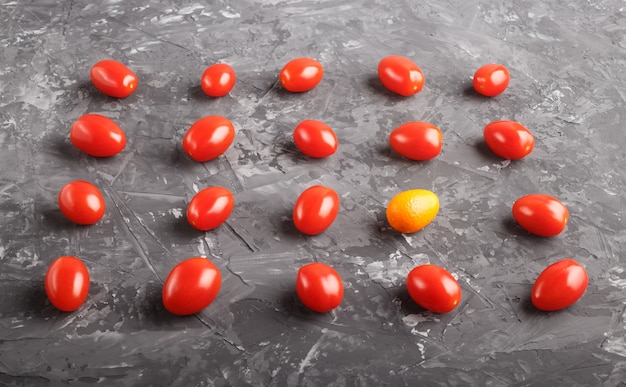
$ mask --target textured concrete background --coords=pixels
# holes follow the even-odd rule
[[[0,14],[0,384],[37,386],[63,384],[215,386],[352,385],[360,386],[403,385],[623,385],[626,378],[625,166],[626,66],[626,1],[598,0],[565,2],[449,0],[428,2],[372,0],[198,2],[112,1],[3,1]],[[209,257],[220,267],[224,281],[217,300],[199,315],[182,318],[166,313],[159,296],[164,277],[178,261],[197,255]],[[586,266],[591,280],[584,298],[569,309],[553,313],[538,313],[528,300],[534,278],[550,263],[571,256]],[[464,294],[460,308],[444,316],[427,313],[408,299],[403,279],[415,265],[427,262],[442,265],[459,278]],[[77,255],[86,262],[92,277],[89,298],[78,312],[61,314],[47,302],[42,278],[50,262],[60,255]],[[332,264],[342,276],[347,290],[342,305],[330,314],[310,313],[295,297],[295,276],[299,266],[316,260]],[[516,225],[509,214],[512,203],[522,195],[539,192],[556,196],[569,207],[571,219],[563,235],[548,239],[531,236]],[[114,158],[96,159],[81,153],[67,140],[71,123],[84,113],[99,113],[114,119],[128,134],[128,148]],[[432,189],[441,199],[441,211],[432,224],[419,233],[404,236],[390,230],[383,215],[387,201],[400,191],[413,188]],[[318,182],[336,189],[342,200],[339,217],[325,234],[307,238],[295,230],[289,217],[299,192]],[[198,117],[221,114],[234,121],[237,133],[233,146],[217,160],[201,164],[186,158],[179,144],[185,131]],[[408,161],[391,152],[387,140],[390,130],[409,120],[428,120],[444,131],[444,149],[438,158],[424,163]],[[108,209],[102,222],[86,228],[73,225],[62,217],[55,201],[60,187],[74,179],[92,180],[104,192]],[[205,234],[190,228],[183,215],[193,193],[209,185],[222,185],[235,192],[236,208],[226,225]],[[483,125],[498,119],[519,120],[536,134],[536,149],[525,160],[510,163],[494,156],[482,142]],[[376,76],[377,61],[390,54],[409,56],[424,70],[425,90],[408,99],[383,90]],[[137,92],[123,101],[101,95],[89,82],[89,67],[107,57],[126,63],[141,78]],[[335,129],[341,144],[337,153],[326,160],[310,160],[298,153],[291,140],[292,129],[303,119],[321,119]],[[277,84],[278,72],[287,61],[300,56],[315,57],[327,70],[320,86],[305,94],[289,94]],[[476,67],[496,61],[509,67],[513,78],[506,93],[492,100],[478,96],[469,88]],[[239,80],[230,95],[216,100],[203,95],[198,81],[206,65],[224,60],[235,68]]]

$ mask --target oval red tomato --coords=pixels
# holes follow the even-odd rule
[[[512,213],[514,218],[518,224],[529,232],[536,235],[548,237],[557,235],[563,231],[568,221],[569,214],[566,206],[557,199],[551,196],[543,194],[531,194],[519,198],[514,204],[512,208]]]
[[[427,122],[408,122],[398,127],[390,134],[389,141],[392,149],[404,157],[414,160],[428,160],[434,158],[441,152],[442,146],[442,134],[439,128]]]
[[[321,121],[311,120],[306,120],[299,123],[294,130],[293,136],[295,144],[300,151],[309,157],[318,158],[323,158],[332,155],[338,149],[338,141],[333,129]]]
[[[162,298],[165,308],[171,313],[177,315],[190,315],[200,312],[212,303],[216,297],[221,287],[221,274],[218,268],[208,259],[199,257],[189,258],[179,263],[171,270],[164,283],[162,291]]]
[[[455,278],[445,269],[435,265],[425,264],[414,268],[407,276],[406,284],[409,295],[417,304],[426,309],[438,313],[446,313],[451,311],[459,305],[462,294],[461,288]]]
[[[319,84],[323,77],[324,73],[323,66],[317,61],[311,58],[296,58],[287,63],[280,72],[279,77],[280,82],[285,89],[291,92],[304,92],[310,90]]]
[[[420,68],[410,59],[402,56],[389,56],[384,58],[379,62],[378,69],[378,75],[381,82],[388,90],[403,96],[410,96],[421,91],[424,85],[424,76]]]
[[[94,64],[91,69],[90,74],[91,80],[95,87],[103,93],[109,96],[119,98],[126,98],[136,90],[138,82],[137,75],[122,63],[114,60],[103,60]]]
[[[320,234],[332,224],[338,214],[340,201],[337,193],[330,188],[318,185],[308,188],[300,194],[294,206],[293,213],[293,221],[297,229],[304,234],[313,235]]]
[[[227,118],[220,116],[207,116],[196,121],[188,130],[183,139],[182,145],[184,150],[189,157],[197,161],[202,162],[208,161],[216,158],[224,153],[230,146],[234,140],[235,132],[234,126]]]
[[[67,312],[73,311],[79,308],[85,301],[87,297],[90,285],[90,279],[88,271],[83,262],[78,258],[71,256],[61,256],[51,263],[46,272],[44,282],[45,291],[49,300],[57,309]]]
[[[507,68],[500,64],[486,64],[478,69],[475,73],[473,79],[473,88],[480,94],[491,97],[501,94],[508,86],[510,79],[510,74]]]
[[[531,300],[534,306],[539,309],[545,311],[553,311],[563,309],[569,307],[581,298],[587,287],[588,283],[588,276],[584,267],[572,259],[563,259],[548,266],[537,278],[532,289],[531,296]]]
[[[70,140],[72,144],[82,151],[94,157],[109,157],[118,154],[126,146],[126,136],[120,127],[112,120],[104,116],[96,114],[87,114],[80,117],[72,126],[70,132]]]
[[[194,196],[190,202],[187,209],[187,220],[193,227],[199,230],[206,231],[214,229],[223,224],[231,213],[234,207],[234,198],[232,193],[225,188],[216,186],[203,189]]]
[[[212,97],[221,97],[229,93],[235,85],[236,79],[236,75],[233,69],[230,65],[222,63],[217,63],[206,68],[201,78],[201,88],[206,94]]]
[[[94,185],[88,182],[80,180],[76,180],[63,186],[58,195],[58,203],[61,211],[68,219],[77,224],[86,225],[92,224],[101,219],[105,211],[105,201],[99,189]]]
[[[484,129],[484,138],[487,145],[496,155],[508,159],[520,159],[531,153],[534,147],[534,136],[528,129],[518,122],[506,120],[502,120],[489,123]]]
[[[340,276],[333,268],[325,264],[316,262],[302,266],[298,272],[296,282],[296,291],[299,298],[305,306],[314,311],[322,313],[327,312],[335,308],[341,303],[344,293],[344,287]]]

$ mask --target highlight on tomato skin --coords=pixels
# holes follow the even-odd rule
[[[524,229],[533,234],[544,237],[551,237],[560,234],[566,227],[569,217],[569,212],[566,206],[559,200],[549,195],[541,194],[530,194],[522,197],[515,201],[512,207],[512,214],[517,223]]]
[[[389,142],[392,149],[399,154],[411,160],[422,161],[433,159],[441,152],[443,137],[440,129],[433,125],[427,122],[408,122],[399,126],[393,130],[389,137]]]
[[[397,55],[384,57],[378,64],[378,77],[385,88],[397,94],[407,97],[417,93],[421,91],[424,85],[424,76],[421,69],[409,58]]]
[[[498,95],[505,91],[509,84],[510,78],[509,70],[503,65],[499,64],[487,64],[480,67],[475,73],[473,79],[473,86],[476,92],[484,96],[493,97]]]
[[[228,189],[217,186],[206,188],[198,192],[191,200],[187,208],[187,221],[195,228],[202,231],[208,231],[216,228],[223,224],[231,214],[234,207],[234,196]]]
[[[117,98],[125,98],[131,95],[136,90],[138,82],[138,78],[136,74],[125,65],[115,60],[107,59],[98,62],[92,66],[90,73],[90,77],[93,84],[99,91],[106,95]]]
[[[298,124],[294,130],[293,137],[296,147],[304,154],[313,158],[324,158],[330,156],[335,153],[338,147],[338,141],[335,133],[332,128],[323,122],[315,120],[304,120]]]
[[[191,126],[183,137],[182,146],[186,154],[195,161],[204,162],[212,160],[223,154],[231,145],[235,136],[235,130],[231,121],[222,116],[215,115],[204,117],[198,120]]]
[[[212,97],[221,97],[227,95],[233,88],[236,82],[236,75],[234,70],[230,65],[223,63],[216,63],[206,68],[201,77],[201,87],[205,94]]]
[[[327,229],[334,221],[338,213],[340,204],[339,195],[331,188],[319,185],[315,185],[302,192],[297,199],[293,209],[292,216],[295,227],[301,232],[308,235],[316,235],[321,233]]]
[[[406,281],[406,285],[408,293],[415,303],[428,310],[437,313],[447,313],[455,309],[460,304],[462,293],[461,288],[456,279],[444,268],[430,264],[426,264],[415,267],[408,275]]]
[[[60,190],[57,198],[59,207],[64,216],[73,222],[82,225],[89,225],[95,223],[101,219],[105,212],[105,203],[104,198],[100,191],[96,186],[89,182],[81,180],[77,180],[64,185]]]
[[[301,267],[298,272],[296,282],[296,293],[304,305],[315,312],[324,313],[336,308],[342,301],[344,293],[344,288],[342,280],[339,274],[330,266],[319,262],[315,262]]]
[[[324,74],[324,70],[321,63],[314,59],[305,57],[290,60],[282,69],[279,74],[279,80],[283,88],[291,92],[298,93],[309,91],[318,85],[321,81]]]
[[[54,260],[49,266],[46,272],[44,280],[44,285],[46,294],[50,302],[58,309],[65,312],[70,312],[79,309],[84,303],[88,295],[90,284],[90,278],[89,273],[85,265],[79,258],[72,256],[61,256]]]
[[[524,158],[532,152],[534,148],[535,140],[532,132],[519,122],[508,120],[500,120],[488,123],[484,129],[483,134],[485,142],[492,152],[501,157],[507,159],[516,160]]]
[[[531,301],[536,308],[543,311],[554,311],[563,309],[569,307],[580,299],[586,290],[588,283],[588,275],[584,267],[572,259],[568,258],[553,263],[543,270],[537,278],[533,286],[531,294]]]
[[[112,120],[107,117],[97,114],[85,114],[77,119],[72,126],[70,130],[70,140],[75,147],[88,154],[95,157],[110,157],[115,155],[122,151],[126,144],[126,137],[122,129]]]
[[[201,257],[193,257],[182,261],[172,268],[165,281],[162,290],[162,301],[165,308],[172,314],[183,316],[198,313],[210,305],[217,296],[221,287],[222,278],[219,269],[208,259]]]

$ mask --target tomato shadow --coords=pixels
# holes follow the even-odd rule
[[[293,217],[293,209],[282,209],[284,210],[275,213],[274,218],[272,222],[275,226],[281,238],[289,242],[295,242],[304,238],[313,237],[315,236],[308,236],[300,232],[295,226],[292,219]]]
[[[135,305],[137,309],[138,314],[150,322],[150,326],[160,329],[169,327],[176,330],[180,329],[180,324],[187,325],[196,325],[197,319],[194,315],[188,316],[179,316],[171,314],[164,306],[162,296],[162,283],[151,281],[146,283],[144,292],[138,299]]]
[[[294,318],[298,321],[304,323],[313,323],[316,321],[323,323],[327,323],[334,311],[324,312],[317,312],[310,309],[302,303],[297,294],[294,287],[294,289],[285,290],[277,301],[277,303],[283,313],[288,316]]]
[[[507,234],[516,235],[523,234],[532,235],[523,229],[519,225],[512,217],[505,217],[505,218],[501,220],[501,223],[503,228]]]
[[[55,230],[60,230],[65,231],[74,229],[80,227],[89,227],[89,225],[80,225],[76,224],[65,217],[59,208],[55,206],[49,205],[44,205],[39,211],[43,225],[46,229]]]
[[[78,92],[82,94],[86,94],[86,98],[90,100],[99,104],[110,103],[121,103],[121,101],[125,101],[124,103],[126,104],[137,101],[137,90],[127,97],[125,98],[118,98],[109,96],[103,93],[94,86],[90,80],[86,80],[78,84],[76,88]],[[141,88],[145,87],[140,85],[140,89]]]
[[[489,99],[491,97],[487,97],[482,95],[477,92],[476,91],[473,86],[473,81],[468,81],[460,85],[462,94],[464,97],[478,101],[484,101]]]
[[[504,159],[496,155],[487,145],[484,139],[480,139],[475,141],[474,147],[481,157],[485,158],[494,163],[502,162]]]
[[[370,75],[366,82],[369,89],[374,92],[378,94],[383,95],[389,98],[394,102],[398,102],[403,101],[411,97],[402,96],[391,91],[386,88],[381,82],[378,75]]]
[[[31,281],[28,287],[24,288],[23,293],[15,296],[12,300],[13,305],[21,307],[21,312],[26,317],[33,317],[41,320],[50,319],[56,319],[73,314],[78,313],[85,307],[85,304],[75,312],[63,312],[52,305],[48,299],[45,289],[43,277],[41,280]]]
[[[61,160],[74,163],[80,159],[82,152],[79,150],[69,141],[68,136],[64,136],[57,134],[55,134],[50,136],[48,140],[50,144],[50,147],[55,157]]]
[[[206,103],[213,104],[220,102],[224,102],[230,100],[230,93],[225,95],[221,97],[213,97],[208,95],[203,91],[201,86],[196,84],[190,84],[188,88],[188,97],[193,100]]]
[[[399,309],[403,316],[418,314],[426,314],[433,313],[415,303],[412,298],[411,298],[405,285],[403,285],[390,294],[392,297],[400,301]]]
[[[180,217],[175,219],[171,224],[171,235],[175,240],[179,240],[182,242],[187,241],[191,238],[198,238],[204,236],[205,232],[197,229],[192,226],[188,221],[185,213]],[[212,232],[211,230],[206,232]]]

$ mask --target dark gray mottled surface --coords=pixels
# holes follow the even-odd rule
[[[255,1],[165,4],[155,1],[4,1],[0,9],[0,384],[33,386],[66,384],[215,386],[232,385],[354,385],[359,386],[404,385],[623,385],[626,378],[625,166],[626,64],[626,2],[617,0],[559,2],[515,1]],[[221,269],[224,281],[218,299],[199,315],[183,318],[168,315],[160,303],[161,284],[172,266],[183,259],[200,255],[210,257]],[[528,302],[533,279],[550,263],[571,256],[586,266],[591,280],[583,300],[557,313],[539,313]],[[426,261],[442,265],[459,278],[464,294],[460,308],[446,315],[429,314],[410,301],[402,282],[411,268]],[[76,313],[60,313],[46,301],[42,278],[51,260],[66,254],[82,257],[91,272],[91,290],[86,304]],[[335,266],[347,287],[343,304],[330,314],[308,312],[294,296],[297,267],[317,259]],[[509,211],[516,198],[534,192],[552,194],[566,203],[572,216],[565,232],[556,238],[534,238],[515,225]],[[94,159],[73,148],[67,137],[71,123],[85,113],[101,113],[116,120],[128,135],[128,148],[111,159]],[[398,192],[410,188],[432,189],[441,198],[441,211],[433,223],[420,232],[406,237],[389,230],[383,213],[387,201]],[[340,215],[327,233],[306,238],[295,231],[289,215],[298,193],[317,182],[334,188],[342,198]],[[238,131],[233,145],[220,159],[202,164],[187,159],[179,143],[194,120],[215,113],[232,119]],[[409,120],[429,120],[444,131],[444,149],[439,157],[426,163],[409,162],[392,153],[386,143],[390,130]],[[70,224],[57,209],[56,196],[63,183],[81,178],[101,186],[108,206],[103,221],[87,228]],[[206,234],[191,229],[182,214],[197,189],[220,184],[234,191],[237,206],[226,225]],[[522,121],[536,136],[536,150],[523,161],[507,162],[492,155],[482,142],[482,127],[497,118]],[[377,61],[390,53],[409,56],[427,76],[424,91],[410,98],[399,98],[382,89],[376,77]],[[105,57],[123,61],[139,75],[141,85],[133,96],[121,101],[103,96],[89,83],[89,67]],[[326,160],[307,160],[291,144],[292,129],[302,119],[321,119],[337,130],[340,151]],[[302,55],[317,58],[327,70],[321,85],[306,94],[289,94],[276,85],[278,71],[288,60]],[[493,99],[480,98],[469,89],[474,70],[489,61],[505,63],[513,75],[507,93]],[[205,66],[219,60],[233,65],[239,80],[230,95],[216,100],[202,95],[198,80]]]

